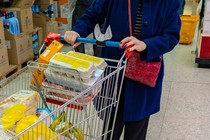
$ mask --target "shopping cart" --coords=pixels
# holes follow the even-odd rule
[[[84,86],[80,73],[76,70],[58,67],[58,66],[47,64],[43,64],[36,62],[29,62],[27,67],[4,82],[7,86],[0,88],[0,93],[3,92],[5,96],[4,97],[8,96],[21,89],[30,89],[34,70],[37,69],[44,71],[48,70],[48,75],[53,77],[49,83],[47,79],[43,80],[41,88],[32,86],[34,90],[38,91],[42,99],[37,107],[48,108],[52,111],[49,114],[35,122],[18,134],[14,134],[14,132],[8,131],[11,135],[11,139],[32,140],[44,139],[43,140],[53,139],[57,140],[61,139],[72,140],[106,139],[107,135],[112,134],[116,116],[116,114],[120,96],[127,58],[126,60],[123,55],[120,60],[115,60],[105,59],[108,64],[100,78],[92,85],[88,87]],[[60,86],[59,82],[61,79],[60,74],[63,75],[63,81],[67,81],[69,78],[68,74],[75,77],[79,80],[80,89],[74,90],[70,87],[64,87]],[[89,43],[96,43],[95,39],[78,38],[78,41]],[[108,45],[114,45],[109,40]],[[15,89],[12,92],[8,90],[9,89]],[[119,43],[114,42],[115,45],[119,45]],[[16,81],[15,85],[12,81]],[[51,127],[51,130],[47,129]]]

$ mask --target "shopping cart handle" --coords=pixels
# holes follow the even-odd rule
[[[96,40],[97,39],[87,38],[78,37],[76,40],[76,42],[87,43],[93,44],[96,45],[104,46],[113,47],[117,47],[117,49],[120,45],[120,43],[115,41],[105,41],[101,42]],[[64,40],[64,36],[60,36],[60,40]]]

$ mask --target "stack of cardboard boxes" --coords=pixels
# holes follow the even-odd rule
[[[34,4],[38,5],[40,9],[40,11],[45,11],[49,6],[53,4],[53,0],[35,0]]]
[[[8,70],[9,66],[8,54],[6,45],[5,44],[5,37],[3,33],[4,31],[2,19],[0,17],[0,76],[4,74],[4,72]]]
[[[11,65],[19,65],[27,61],[32,58],[33,58],[32,41],[32,37],[30,33],[33,31],[33,27],[32,12],[31,7],[33,3],[33,0],[14,0],[13,4],[12,4],[11,8],[4,9],[4,11],[9,12],[13,12],[14,14],[17,18],[19,22],[21,34],[15,35],[11,34],[8,30],[4,29],[5,38],[8,51],[9,63]]]
[[[75,5],[76,4],[76,0],[54,0],[55,10],[54,9],[55,13],[56,21],[58,21],[58,33],[62,34],[64,35],[66,31],[70,30],[72,26],[72,17]]]
[[[3,18],[0,17],[0,76],[2,76],[6,74],[4,73],[8,73],[10,65],[16,65],[20,66],[24,63],[33,58],[34,58],[34,54],[33,45],[32,35],[36,33],[38,37],[39,47],[42,45],[44,39],[48,33],[49,32],[58,32],[58,25],[56,20],[55,22],[55,18],[50,18],[41,12],[37,13],[32,13],[32,8],[31,8],[34,3],[35,0],[13,0],[11,7],[7,8],[0,9],[1,13],[2,11],[7,13],[12,12],[17,19],[18,19],[20,28],[20,33],[15,35],[11,34],[9,30],[5,29],[3,25],[4,25]],[[48,5],[53,4],[53,0],[36,0],[36,4],[39,4],[40,9],[45,9]]]
[[[42,12],[46,10],[50,5],[53,5],[53,0],[35,0],[34,4],[37,4],[39,6],[40,10],[40,12],[38,13],[33,13],[33,18],[34,26],[37,27],[41,27],[43,32],[43,37],[45,38],[47,36],[48,32],[53,32],[57,33],[58,31],[58,24],[55,20],[55,18],[51,18],[47,16],[43,13]]]

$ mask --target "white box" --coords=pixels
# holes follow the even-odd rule
[[[68,25],[70,24],[63,24],[59,22],[58,23],[58,33],[62,34],[63,36],[65,33],[65,32],[70,30],[71,28],[72,27]]]
[[[63,34],[64,35],[66,31],[67,31],[71,30],[72,26],[72,17],[70,13],[69,17],[65,18],[56,18],[56,21],[58,21],[58,33]]]
[[[58,13],[58,17],[66,18],[70,16],[69,15],[73,13],[76,3],[76,0],[68,0],[68,2],[66,3],[60,3],[58,7],[56,8],[60,11],[56,12]]]
[[[203,34],[206,35],[210,35],[210,20],[204,20],[203,25]]]
[[[204,14],[205,12],[204,16],[204,20],[210,20],[210,1],[206,1],[205,5],[205,9]]]

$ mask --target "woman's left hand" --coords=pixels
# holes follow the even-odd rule
[[[134,51],[135,50],[139,52],[140,52],[146,49],[147,46],[143,41],[139,40],[136,38],[132,36],[128,37],[127,37],[123,39],[120,43],[120,47],[122,48],[122,46],[129,47],[129,51]]]

